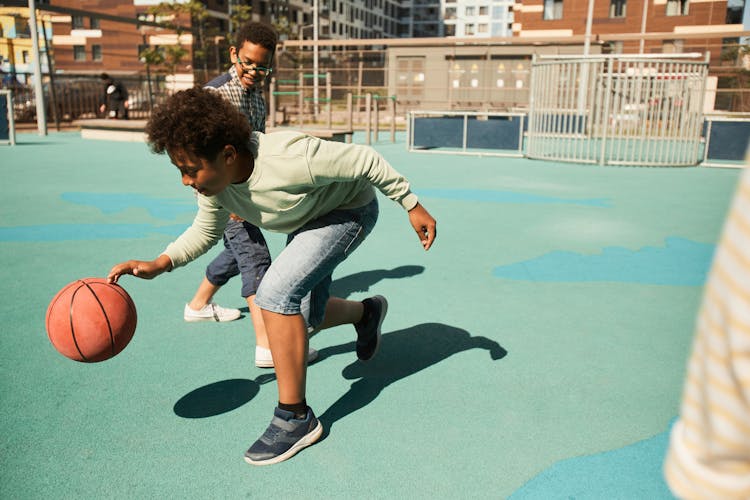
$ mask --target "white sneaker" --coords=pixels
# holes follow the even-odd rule
[[[213,303],[210,303],[205,305],[202,309],[198,310],[191,309],[188,304],[185,305],[184,312],[184,320],[188,322],[209,321],[223,322],[237,320],[241,315],[240,309],[224,308]]]
[[[274,366],[272,355],[270,349],[259,346],[256,346],[255,357],[255,366],[261,368],[273,368]],[[310,347],[308,353],[308,365],[315,361],[318,357],[318,351]]]

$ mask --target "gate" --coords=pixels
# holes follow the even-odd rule
[[[697,164],[702,158],[700,149],[705,85],[708,69],[708,54],[684,54],[565,56],[537,56],[532,62],[532,75],[527,144],[527,156],[531,158],[607,165],[687,166]]]

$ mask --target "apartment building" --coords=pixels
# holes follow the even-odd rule
[[[727,0],[646,0],[594,0],[591,31],[594,36],[607,42],[615,53],[629,53],[638,52],[643,48],[644,53],[666,53],[708,49],[714,57],[720,55],[722,38],[732,38],[743,31],[741,8],[729,6]],[[546,37],[558,39],[586,33],[589,0],[521,0],[514,4],[513,37]],[[619,38],[613,35],[626,35]]]
[[[0,68],[2,75],[1,86],[8,86],[18,82],[23,83],[25,79],[24,74],[32,72],[33,52],[30,32],[28,22],[28,9],[16,8],[5,8],[0,10]],[[43,57],[41,62],[43,71],[47,69],[47,58]],[[40,33],[44,34],[47,40],[50,34],[40,26]],[[17,79],[16,74],[21,74],[21,80]],[[44,47],[44,39],[41,43]]]
[[[440,37],[445,35],[440,0],[401,0],[401,10],[403,14],[401,18],[402,27],[398,36],[412,38],[417,38]]]
[[[144,48],[153,47],[181,46],[186,51],[180,63],[174,66],[172,73],[176,75],[186,75],[191,73],[195,63],[193,51],[196,42],[189,15],[181,14],[158,19],[149,13],[149,8],[158,4],[158,0],[133,0],[126,2],[119,0],[53,0],[48,4],[39,6],[52,23],[52,42],[56,71],[80,74],[97,74],[105,71],[114,75],[135,74],[143,70],[144,62],[140,56]],[[211,23],[226,31],[228,23],[228,14],[225,0],[212,0],[206,3]],[[164,29],[153,26],[155,22],[170,22],[178,29]]]
[[[145,47],[182,46],[187,52],[184,61],[175,68],[178,74],[187,75],[202,68],[208,72],[214,72],[225,63],[226,41],[215,35],[203,45],[215,45],[217,50],[207,50],[218,54],[206,54],[201,61],[196,60],[198,30],[191,23],[188,15],[182,14],[176,18],[156,19],[149,13],[149,9],[159,4],[160,0],[47,0],[36,5],[48,23],[56,70],[79,74],[107,72],[114,74],[132,74],[143,70],[143,64],[138,56]],[[274,23],[279,29],[282,39],[311,39],[315,36],[314,25],[316,20],[318,39],[366,39],[444,36],[440,0],[243,0],[205,0],[209,24],[215,33],[229,32],[232,12],[240,5],[250,6],[250,19]],[[178,32],[148,25],[156,21],[168,21],[184,27]],[[27,3],[17,0],[20,9]],[[313,12],[317,5],[317,19]]]
[[[514,0],[442,0],[441,5],[445,36],[452,37],[475,37],[479,38],[500,37],[509,37],[513,35],[512,28],[514,20],[514,14],[513,10]]]
[[[434,37],[443,35],[440,5],[440,0],[317,0],[318,9],[319,37],[323,39],[372,39],[406,37]],[[289,23],[297,29],[289,37],[312,39],[313,16],[315,0],[288,0],[286,10]]]

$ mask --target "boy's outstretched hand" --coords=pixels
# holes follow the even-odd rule
[[[172,265],[171,259],[162,253],[157,259],[150,261],[131,260],[115,265],[110,271],[107,278],[109,283],[116,283],[122,274],[129,274],[144,279],[151,279],[171,269]]]
[[[410,222],[417,234],[425,250],[429,250],[436,237],[436,221],[419,202],[415,207],[408,211]]]

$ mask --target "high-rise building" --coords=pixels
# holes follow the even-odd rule
[[[443,18],[445,36],[458,37],[476,37],[480,38],[499,37],[512,37],[512,25],[514,21],[513,6],[514,0],[486,0],[479,2],[475,0],[442,0],[441,7]]]
[[[318,7],[319,37],[323,39],[371,39],[405,37],[429,37],[442,36],[442,25],[440,13],[440,0],[317,0]],[[296,38],[312,38],[313,15],[315,0],[286,0],[288,19],[291,26],[297,27],[289,37]]]

